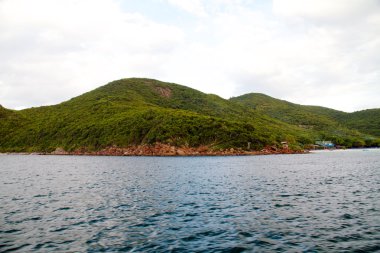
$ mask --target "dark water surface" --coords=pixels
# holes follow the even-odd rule
[[[306,155],[292,155],[233,157],[87,157],[61,156],[28,156],[0,155],[0,252],[16,251],[23,252],[201,252],[268,252],[380,252],[380,150],[320,152]]]

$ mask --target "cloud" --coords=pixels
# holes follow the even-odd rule
[[[169,4],[171,4],[189,13],[200,17],[204,17],[208,15],[207,14],[204,6],[203,1],[199,0],[167,0]]]
[[[334,1],[311,1],[298,5],[298,1],[274,1],[274,17],[269,15],[259,15],[255,12],[250,10],[240,11],[239,18],[221,18],[221,26],[227,28],[225,38],[228,33],[232,41],[224,49],[237,48],[230,59],[236,58],[239,68],[232,68],[232,79],[237,81],[236,95],[247,92],[258,91],[299,103],[324,105],[343,110],[350,111],[371,107],[380,107],[372,92],[380,92],[379,77],[380,61],[378,55],[380,48],[380,39],[378,18],[379,14],[378,2],[372,1],[360,1],[363,6],[356,8],[359,1],[343,2],[351,6],[339,9],[339,4]],[[360,16],[355,24],[345,23],[341,20]],[[324,12],[327,8],[332,14],[340,15],[340,21],[330,18],[329,12]],[[342,1],[336,1],[343,5]]]
[[[176,27],[153,22],[140,14],[124,12],[116,2],[105,0],[90,1],[86,0],[77,1],[41,0],[32,1],[24,0],[0,1],[0,58],[4,60],[0,61],[0,81],[9,89],[2,89],[0,96],[0,102],[11,108],[54,103],[64,100],[112,80],[127,76],[150,75],[154,77],[161,63],[170,52],[183,42],[183,32]]]
[[[276,15],[281,15],[286,17],[312,19],[322,21],[344,20],[345,21],[364,17],[370,13],[375,13],[375,10],[379,8],[380,3],[376,0],[333,0],[335,1],[325,0],[273,0],[273,10]]]
[[[380,3],[375,0],[298,1],[294,0],[274,0],[272,5],[265,1],[225,0],[196,1],[164,0],[145,0],[145,7],[152,1],[158,6],[179,12],[160,20],[160,15],[149,16],[149,11],[123,6],[123,1],[103,0],[34,0],[1,0],[0,5],[0,94],[0,104],[12,108],[25,107],[56,103],[90,90],[115,79],[137,76],[154,78],[184,84],[208,93],[215,93],[226,98],[249,92],[259,92],[298,103],[323,105],[347,111],[380,106],[375,94],[380,94],[380,57]],[[192,15],[182,15],[184,11]]]

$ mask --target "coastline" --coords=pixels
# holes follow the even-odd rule
[[[85,148],[78,149],[74,151],[66,151],[62,148],[58,148],[52,152],[18,152],[1,153],[7,155],[57,155],[80,156],[159,156],[166,157],[199,156],[238,156],[261,155],[288,154],[305,154],[310,152],[307,150],[293,150],[286,148],[278,148],[274,146],[269,146],[257,151],[249,151],[241,149],[234,149],[234,148],[219,150],[214,150],[207,146],[191,147],[180,147],[168,145],[168,144],[157,143],[153,145],[141,145],[125,147],[118,147],[114,146],[105,148],[97,151],[91,151]]]
[[[0,153],[0,156],[13,155],[50,155],[73,156],[146,156],[169,157],[199,156],[245,156],[268,155],[293,154],[309,154],[326,152],[363,151],[380,151],[380,148],[362,148],[340,149],[315,149],[311,150],[307,149],[303,150],[277,149],[273,147],[267,147],[259,151],[247,151],[240,149],[210,150],[205,150],[205,147],[192,148],[168,146],[172,148],[168,151],[167,149],[156,151],[158,150],[152,150],[152,146],[140,145],[142,146],[136,146],[123,148],[119,147],[110,147],[97,151],[89,151],[84,149],[68,152],[58,148],[56,151],[50,152],[6,152]]]

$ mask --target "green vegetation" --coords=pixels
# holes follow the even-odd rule
[[[380,137],[380,109],[366,109],[368,110],[358,111],[356,112],[343,115],[340,117],[336,117],[336,121],[337,120],[343,124],[344,124],[351,128],[359,130],[361,132],[373,135],[374,136]]]
[[[325,108],[300,106],[259,94],[249,94],[229,100],[210,94],[206,94],[184,86],[147,79],[132,78],[115,81],[92,91],[57,105],[34,108],[17,111],[6,109],[0,106],[0,152],[25,152],[52,151],[59,147],[69,151],[84,148],[91,150],[97,150],[110,146],[123,146],[155,143],[160,142],[174,145],[195,147],[201,145],[207,145],[214,149],[237,148],[246,149],[249,141],[250,148],[258,150],[268,145],[280,145],[281,141],[287,141],[293,149],[300,148],[319,139],[330,139],[341,145],[352,146],[378,146],[379,121],[375,121],[369,130],[362,133],[355,129],[364,130],[359,127],[352,127],[355,120],[350,121],[344,117],[345,113]],[[363,118],[363,123],[367,115],[355,114],[355,117]],[[351,122],[346,124],[353,129],[343,126],[344,122]]]
[[[373,109],[352,113],[348,113],[318,106],[310,106],[300,105],[277,99],[271,97],[263,94],[256,93],[252,93],[229,99],[243,106],[248,107],[266,115],[290,124],[309,130],[310,133],[314,133],[314,137],[308,140],[315,140],[315,138],[322,140],[332,140],[335,144],[348,147],[379,146],[380,140],[380,109]]]

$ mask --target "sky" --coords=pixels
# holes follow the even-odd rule
[[[252,92],[264,93],[273,97],[307,105],[319,105],[349,112],[371,108],[380,108],[380,0],[126,0],[0,0],[0,104],[7,108],[18,109],[59,103],[117,79],[133,77],[144,77],[182,84],[204,92],[216,94],[226,99]]]

